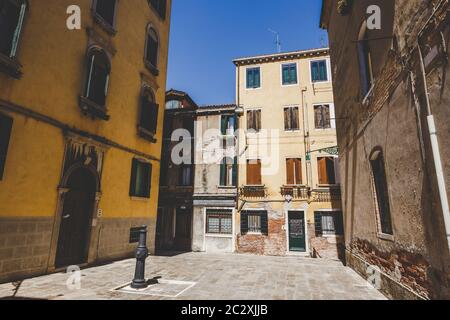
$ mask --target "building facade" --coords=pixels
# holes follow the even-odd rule
[[[343,203],[345,214],[346,255],[348,264],[365,277],[369,269],[381,291],[389,297],[396,299],[450,299],[450,273],[450,220],[448,199],[450,178],[449,111],[450,86],[448,56],[450,33],[449,1],[400,0],[392,1],[342,1],[324,0],[320,25],[329,32],[336,107],[337,133],[342,177]]]
[[[295,254],[331,258],[340,257],[343,238],[341,209],[336,135],[332,83],[328,48],[235,59],[237,79],[237,105],[245,110],[240,122],[238,155],[239,159],[239,199],[237,219],[238,233],[236,242],[237,252],[271,255]]]
[[[237,231],[235,220],[236,215],[238,166],[236,154],[237,144],[237,131],[238,117],[236,105],[218,105],[216,106],[205,106],[198,109],[195,136],[195,169],[194,202],[193,240],[192,247],[193,251],[212,253],[230,253],[235,252]]]
[[[158,193],[160,158],[164,109],[158,107],[164,105],[171,1],[121,1],[81,0],[77,1],[81,16],[81,30],[69,30],[66,24],[67,12],[73,1],[61,0],[36,1],[32,0],[0,0],[0,282],[10,281],[66,268],[72,265],[82,266],[132,256],[136,246],[136,230],[145,223],[149,229],[148,246],[153,253]]]
[[[192,243],[193,201],[195,171],[194,158],[194,133],[197,105],[185,92],[174,90],[169,90],[166,95],[166,109],[164,121],[164,128],[162,154],[159,204],[158,205],[158,216],[156,238],[158,252],[171,251],[191,251]],[[187,144],[185,149],[180,149],[180,138]]]

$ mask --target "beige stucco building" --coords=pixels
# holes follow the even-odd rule
[[[271,255],[299,254],[335,258],[339,255],[342,239],[342,216],[341,212],[337,149],[332,83],[330,68],[329,50],[325,48],[236,59],[237,93],[237,105],[245,110],[239,125],[239,198],[237,220],[238,233],[236,243],[237,251]]]

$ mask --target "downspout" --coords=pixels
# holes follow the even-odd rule
[[[440,199],[443,215],[447,241],[449,252],[450,250],[450,216],[448,199],[440,151],[435,122],[432,112],[428,89],[427,85],[426,72],[422,50],[419,40],[424,29],[418,34],[417,43],[418,51],[420,60],[420,64],[423,81],[427,111],[427,122],[429,130],[432,152],[435,168],[436,177],[438,185]],[[433,16],[434,14],[436,11],[433,12]]]
[[[306,185],[309,186],[310,184],[310,161],[312,160],[307,160],[307,158],[309,150],[308,146],[309,138],[309,125],[308,118],[307,105],[305,95],[306,90],[307,92],[307,87],[303,87],[302,89],[301,87],[302,98],[303,120],[304,142],[305,155],[306,173],[306,180],[307,178]]]

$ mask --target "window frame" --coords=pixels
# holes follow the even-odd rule
[[[252,235],[269,236],[269,222],[268,211],[263,209],[249,209],[241,211],[241,220],[240,229],[241,235]],[[260,232],[250,231],[249,218],[250,216],[259,217],[260,226],[259,226]]]
[[[219,188],[236,188],[238,183],[237,182],[238,167],[238,163],[237,165],[238,160],[235,156],[231,163],[229,163],[230,157],[223,157],[223,158],[220,164],[220,171]],[[231,179],[231,184],[230,182]]]
[[[262,160],[260,159],[247,159],[246,164],[246,185],[249,186],[262,186],[263,177],[262,174]],[[258,181],[261,183],[255,184],[250,184],[249,181],[249,167],[250,165],[254,165],[259,166],[259,177]],[[250,164],[250,162],[256,162],[256,164]]]
[[[138,123],[137,127],[139,136],[153,143],[156,143],[156,137],[158,130],[159,114],[160,110],[159,106],[156,101],[156,96],[154,91],[151,87],[147,85],[143,85],[141,90],[139,106],[139,110]],[[148,108],[152,108],[146,112],[150,115],[156,116],[150,121],[150,128],[146,128],[143,118],[145,104],[144,103],[144,99],[148,93],[152,98],[152,102],[149,102]]]
[[[324,131],[335,130],[336,128],[336,114],[335,107],[334,103],[314,103],[312,107],[313,107],[314,121],[314,130],[319,131]],[[330,118],[330,127],[328,128],[317,128],[316,125],[316,115],[315,113],[316,107],[321,106],[326,106],[327,104],[329,108]]]
[[[148,0],[149,7],[155,12],[158,17],[159,18],[164,21],[166,20],[167,16],[167,11],[168,4],[167,0],[161,0],[159,1],[164,1],[165,5],[164,9],[164,13],[160,12],[161,8],[158,7],[158,8],[155,7],[153,2],[152,0]]]
[[[160,49],[161,45],[160,41],[160,37],[159,33],[153,24],[150,23],[147,25],[146,32],[145,46],[144,53],[144,63],[146,67],[155,77],[159,75],[159,70],[158,66],[160,62]],[[151,37],[150,32],[153,31],[156,37],[156,58],[155,65],[148,59],[149,47],[150,43],[149,38]]]
[[[285,106],[283,107],[283,111],[284,129],[285,132],[298,132],[301,130],[300,121],[301,114],[300,113],[300,106],[296,105],[291,105],[293,106]],[[286,128],[286,110],[289,109],[297,109],[297,128]],[[290,126],[292,127],[292,116]]]
[[[303,186],[303,178],[304,180],[303,173],[303,159],[300,157],[286,157],[285,160],[286,169],[285,172],[286,177],[285,182],[286,180],[286,186]],[[288,168],[288,161],[290,160],[294,160],[294,173],[293,171],[294,176],[293,179],[295,183],[290,185],[289,181]],[[298,178],[297,173],[298,172],[299,172],[300,176],[300,183],[298,183],[297,178]],[[300,162],[300,171],[296,170],[298,165],[298,162]]]
[[[132,161],[131,171],[130,184],[129,196],[132,198],[141,199],[151,199],[151,190],[152,188],[151,183],[153,175],[153,167],[151,162],[137,158],[133,158]],[[147,171],[147,179],[141,180],[146,184],[143,186],[144,192],[138,195],[137,188],[137,181],[138,165],[142,165]]]
[[[262,88],[262,70],[261,66],[250,66],[245,68],[245,86],[246,90],[257,90]],[[255,70],[258,69],[259,71],[259,85],[258,87],[252,86],[254,87],[249,87],[248,82],[248,74],[249,70]]]
[[[369,30],[367,28],[367,22],[365,19],[361,26],[358,37],[357,49],[358,65],[358,72],[360,80],[360,88],[362,99],[363,104],[365,104],[372,93],[374,88],[375,82],[375,77],[373,69],[373,62],[369,44],[367,39]],[[364,72],[365,76],[365,80],[362,71],[363,67],[365,68]],[[366,80],[364,84],[367,88],[363,87],[363,81]],[[364,58],[364,61],[361,59]],[[364,63],[364,66],[361,64]]]
[[[282,63],[280,73],[281,71],[281,85],[282,87],[286,87],[299,86],[300,83],[299,78],[299,67],[298,62],[290,62],[286,63]],[[296,82],[294,83],[289,83],[285,84],[283,74],[284,76],[283,70],[284,72],[283,68],[286,66],[293,66],[291,65],[295,65],[296,73]]]
[[[338,159],[338,156],[326,155],[322,155],[324,156],[317,156],[316,160],[317,168],[317,183],[319,187],[323,186],[327,187],[340,185],[338,183],[338,169],[339,169],[336,164],[336,160]],[[334,183],[329,183],[330,182],[330,178],[327,171],[327,177],[328,183],[323,183],[321,183],[320,176],[321,178],[320,169],[320,165],[319,163],[320,159],[333,159],[334,182]]]
[[[249,133],[259,134],[261,132],[262,126],[262,109],[260,108],[258,109],[247,109],[245,114],[246,120],[246,124],[248,134]],[[259,114],[259,126],[258,130],[253,128],[249,128],[248,123],[249,125],[249,120],[248,116],[250,112],[260,113]],[[254,120],[256,125],[258,121],[256,120]],[[251,131],[253,132],[250,132]]]
[[[323,58],[318,58],[309,60],[309,66],[310,80],[311,84],[319,84],[323,83],[323,84],[332,82],[331,81],[330,65],[330,61],[328,57],[321,57]],[[327,76],[327,80],[315,81],[313,79],[312,65],[313,63],[322,62],[320,61],[325,61]]]
[[[217,208],[218,209],[212,208],[205,208],[205,235],[214,236],[225,236],[229,237],[234,235],[234,213],[233,209]],[[219,219],[219,232],[211,232],[209,222],[211,216]],[[231,225],[231,230],[228,232],[222,232],[222,220],[226,219],[230,219]]]
[[[93,19],[97,24],[101,26],[104,31],[113,36],[115,36],[117,32],[116,28],[117,16],[118,6],[119,0],[114,0],[114,8],[113,19],[112,24],[110,23],[102,16],[97,12],[97,5],[99,0],[94,0],[92,1],[92,5],[91,12],[92,10]]]
[[[329,210],[323,209],[319,209],[314,211],[314,219],[315,237],[321,237],[325,238],[330,237],[343,237],[345,233],[345,226],[344,215],[342,210],[334,209]],[[324,233],[323,218],[324,216],[333,217],[334,232],[328,230]],[[318,224],[320,221],[320,228],[318,228]]]

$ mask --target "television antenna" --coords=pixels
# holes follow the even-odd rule
[[[268,31],[274,34],[275,34],[276,39],[275,43],[277,47],[277,52],[280,53],[281,53],[281,45],[280,36],[278,32],[269,28]]]

